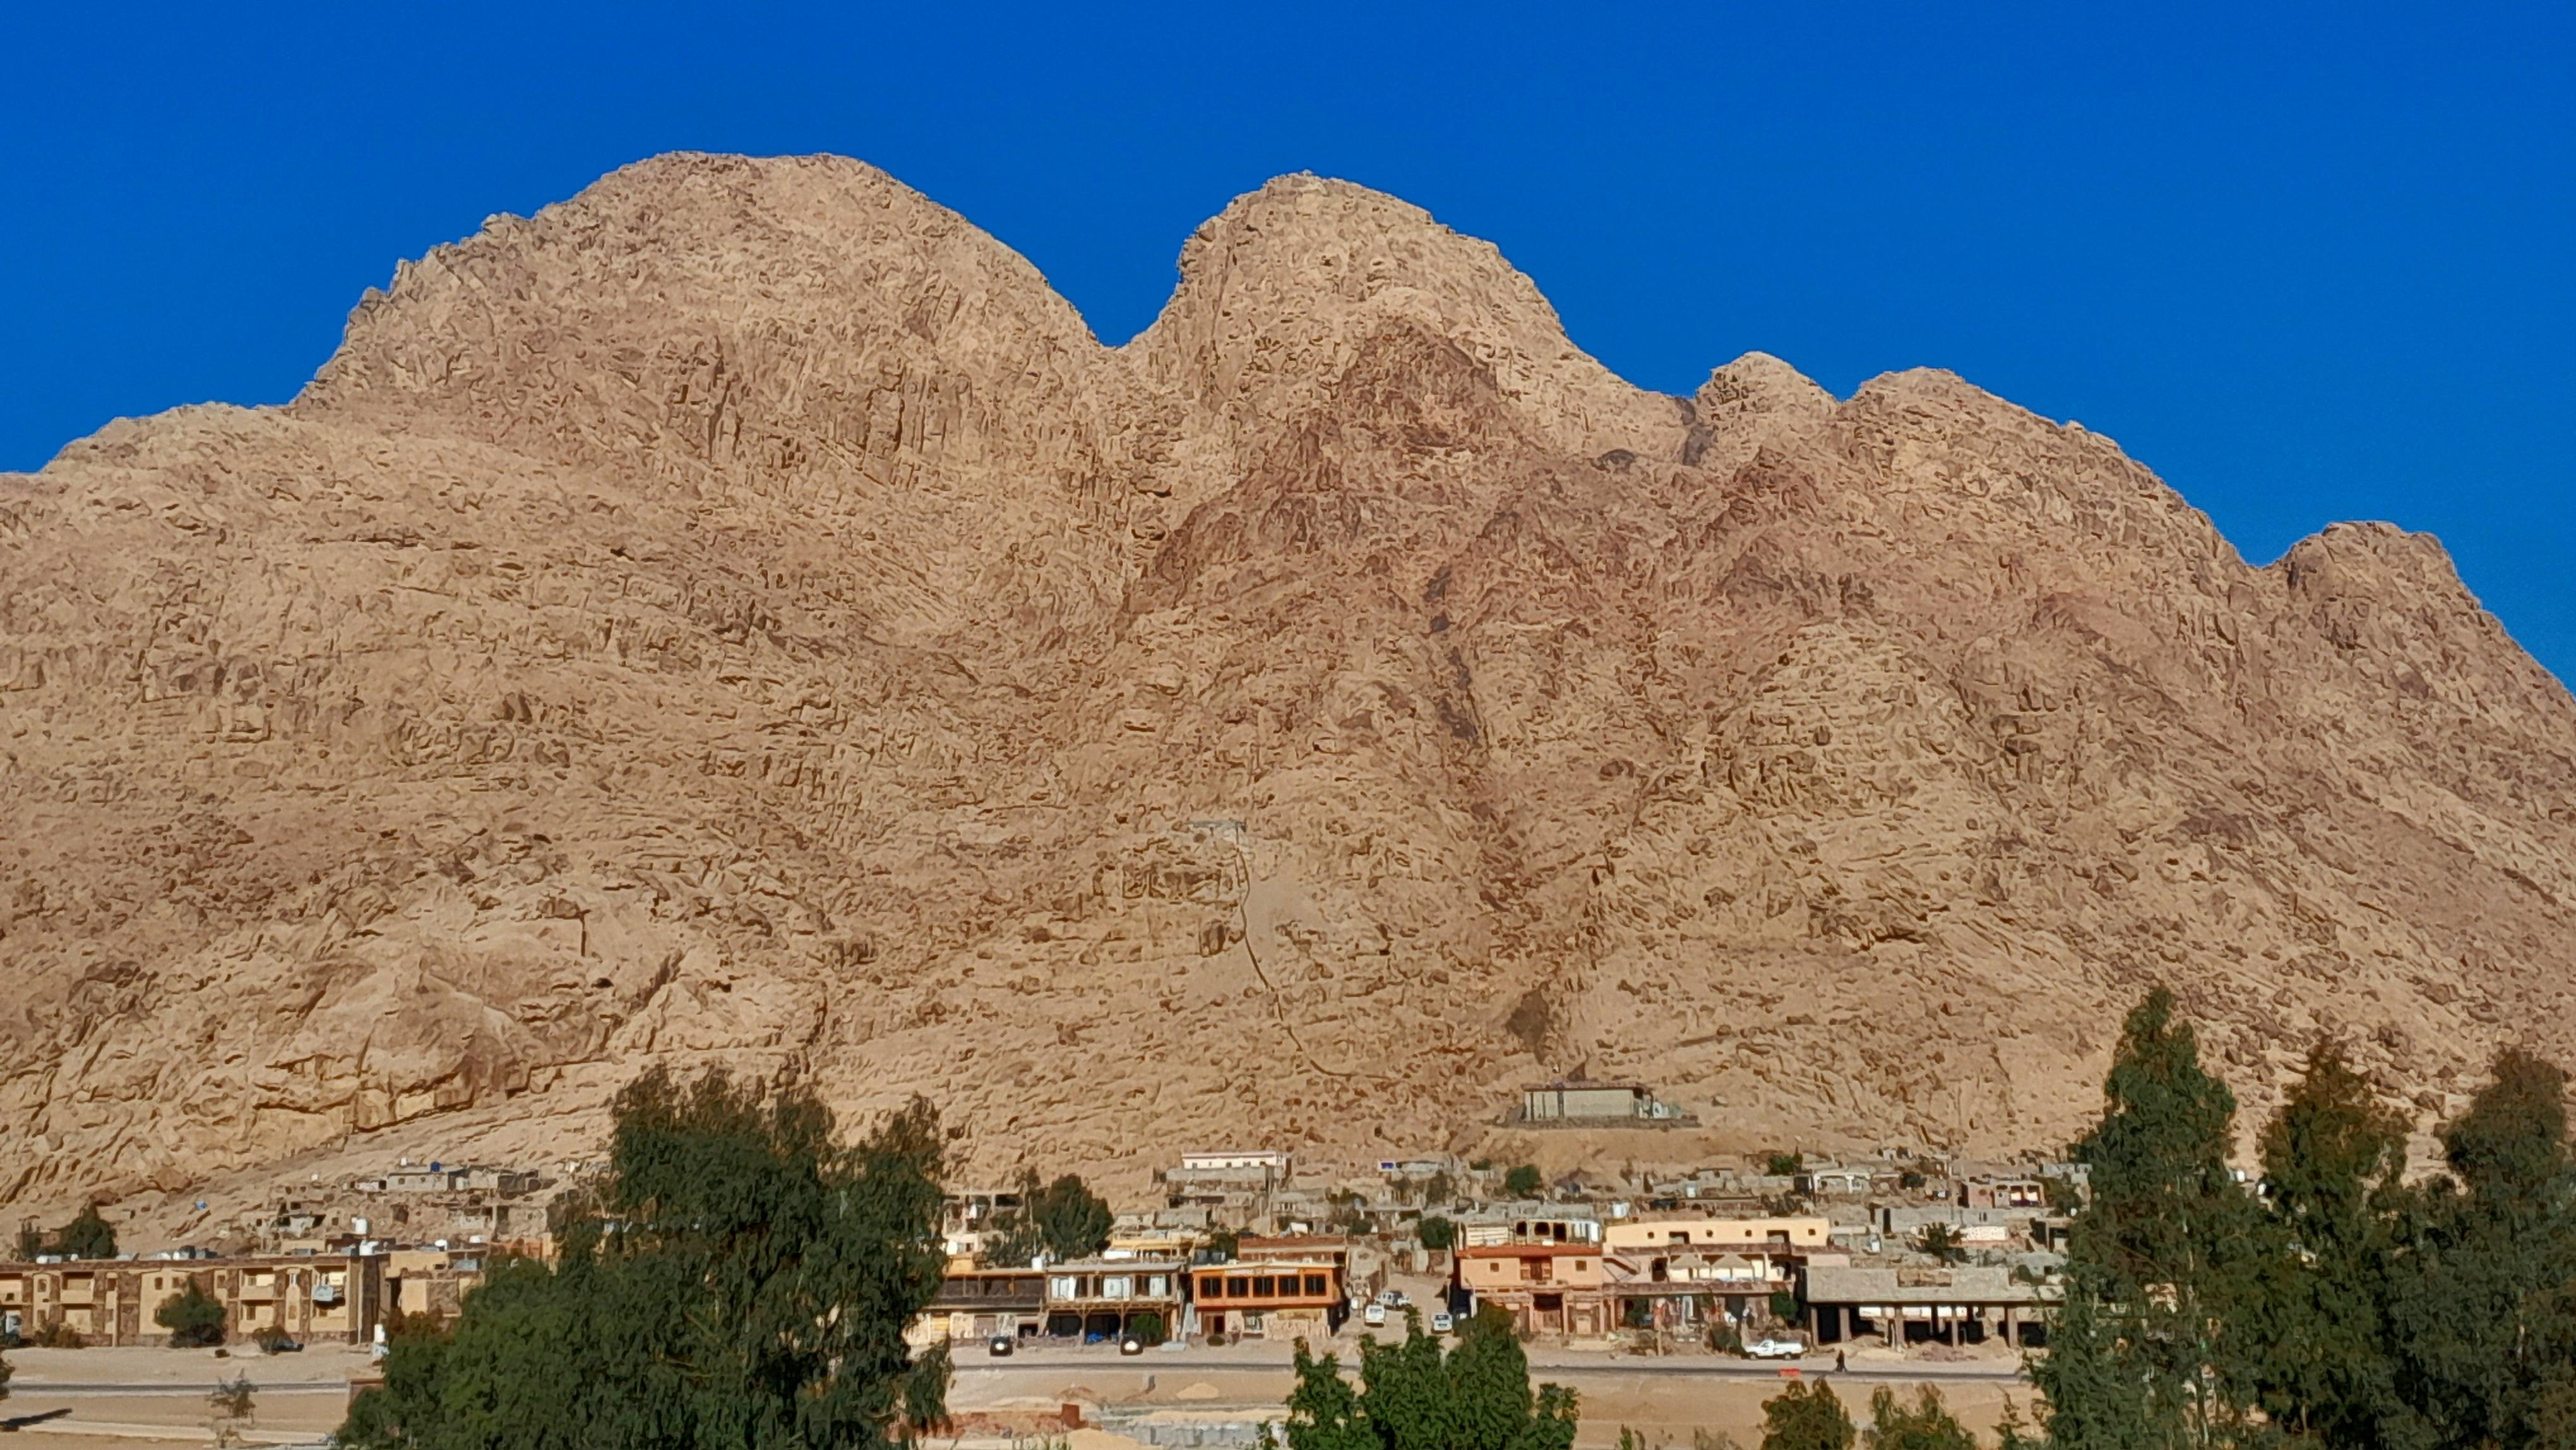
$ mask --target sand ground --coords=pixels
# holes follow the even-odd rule
[[[103,1441],[204,1445],[213,1440],[205,1394],[220,1379],[244,1373],[256,1387],[256,1416],[242,1438],[253,1445],[315,1444],[341,1421],[347,1404],[346,1382],[372,1368],[364,1350],[319,1346],[296,1355],[214,1357],[211,1351],[156,1348],[15,1351],[9,1358],[18,1371],[0,1413],[15,1417],[68,1407],[70,1416],[13,1435],[9,1450],[98,1450]],[[961,1356],[949,1403],[959,1411],[1037,1412],[1077,1403],[1096,1424],[1102,1412],[1230,1421],[1272,1416],[1288,1388],[1287,1347],[1252,1343],[1214,1350],[1198,1347],[1125,1358],[1103,1348],[1034,1350],[1004,1361]],[[1705,1356],[1639,1357],[1583,1349],[1539,1346],[1533,1349],[1533,1378],[1570,1383],[1581,1396],[1583,1450],[1615,1444],[1622,1429],[1635,1429],[1648,1446],[1690,1450],[1696,1431],[1723,1435],[1748,1448],[1759,1441],[1762,1402],[1778,1392],[1791,1370]],[[1849,1373],[1835,1375],[1821,1357],[1794,1369],[1795,1375],[1832,1382],[1859,1420],[1873,1391],[1882,1386],[1910,1399],[1919,1384],[1934,1383],[1965,1423],[1988,1437],[2008,1397],[2028,1411],[2029,1386],[2009,1377],[2012,1361],[2000,1356],[1927,1363],[1872,1349],[1852,1355]],[[1074,1437],[1073,1450],[1120,1450],[1137,1441],[1092,1429]],[[971,1450],[1008,1441],[972,1435],[943,1450]],[[1347,1359],[1356,1345],[1347,1337],[1333,1347]]]

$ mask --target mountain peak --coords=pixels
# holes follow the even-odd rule
[[[1235,201],[1193,238],[1165,313],[1128,345],[1104,349],[1030,265],[973,226],[857,161],[668,155],[429,255],[362,307],[313,387],[287,410],[197,410],[119,424],[0,491],[0,1195],[35,1213],[157,1185],[260,1202],[281,1164],[337,1172],[429,1145],[491,1162],[590,1158],[610,1094],[648,1063],[800,1072],[848,1114],[935,1094],[968,1175],[1039,1156],[1126,1193],[1184,1144],[1246,1137],[1329,1162],[1436,1138],[1462,1154],[1520,1152],[1493,1125],[1532,1073],[1603,1061],[1727,1122],[1564,1150],[1700,1163],[1759,1144],[1940,1144],[1999,1158],[2073,1135],[2120,1013],[2150,979],[2205,984],[2207,1057],[2255,1107],[2280,1087],[2279,1043],[2349,1030],[2360,1071],[2408,1087],[2456,1082],[2508,1034],[2570,1052],[2565,902],[2576,899],[2576,708],[2465,594],[2434,541],[2377,525],[2333,528],[2259,572],[2110,439],[2049,421],[1936,370],[1880,377],[1843,403],[1767,354],[1736,358],[1686,400],[1634,389],[1573,346],[1531,279],[1418,208],[1343,181],[1287,176]]]
[[[1669,404],[1624,382],[1572,344],[1546,297],[1490,243],[1452,231],[1421,208],[1351,182],[1300,174],[1280,177],[1237,199],[1194,233],[1182,252],[1179,285],[1157,321],[1128,346],[1150,378],[1189,401],[1218,452],[1235,457],[1252,420],[1298,410],[1343,370],[1362,341],[1401,321],[1447,339],[1493,373],[1504,400],[1538,433],[1590,454],[1617,447],[1669,457],[1682,431]]]

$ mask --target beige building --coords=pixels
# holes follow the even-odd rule
[[[1803,1297],[1819,1342],[1829,1344],[1872,1335],[1891,1347],[1913,1344],[1973,1345],[1994,1340],[2019,1348],[2045,1343],[2045,1312],[2063,1297],[2058,1285],[2016,1281],[2006,1269],[1995,1267],[1914,1268],[1817,1266],[1806,1270]]]
[[[1737,1252],[1814,1252],[1829,1248],[1832,1225],[1830,1218],[1821,1215],[1737,1218],[1670,1218],[1614,1221],[1605,1227],[1604,1245],[1615,1252],[1632,1253],[1640,1250],[1681,1248],[1726,1250]]]
[[[1773,1293],[1795,1288],[1795,1269],[1791,1260],[1764,1255],[1675,1247],[1606,1255],[1606,1294],[1619,1326],[1689,1332],[1715,1319],[1739,1326],[1770,1319]]]
[[[192,1279],[224,1307],[226,1338],[243,1338],[272,1325],[303,1342],[368,1342],[385,1310],[384,1260],[377,1255],[330,1254],[163,1260],[82,1260],[53,1263],[0,1263],[0,1325],[26,1336],[57,1322],[92,1344],[120,1346],[165,1342],[169,1333],[154,1321],[161,1304],[183,1293]]]
[[[1605,1288],[1607,1275],[1603,1250],[1598,1245],[1532,1243],[1462,1248],[1455,1253],[1454,1284],[1474,1296],[1477,1305],[1492,1304],[1511,1314],[1522,1331],[1584,1336],[1605,1334],[1617,1326]]]
[[[1645,1084],[1601,1082],[1576,1079],[1525,1088],[1517,1121],[1531,1126],[1625,1122],[1668,1124],[1696,1121],[1691,1116],[1658,1101]]]
[[[1096,1340],[1113,1339],[1131,1332],[1144,1334],[1143,1320],[1150,1315],[1159,1337],[1168,1338],[1179,1334],[1189,1266],[1178,1260],[1092,1259],[1050,1264],[1045,1268],[1045,1326],[1048,1335]]]

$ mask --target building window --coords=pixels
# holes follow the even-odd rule
[[[1199,1283],[1199,1297],[1210,1299],[1221,1297],[1223,1280],[1217,1276],[1203,1276]]]
[[[1320,1274],[1306,1274],[1304,1278],[1304,1291],[1307,1296],[1320,1297],[1328,1292],[1326,1275]]]
[[[1275,1291],[1275,1281],[1273,1276],[1264,1275],[1253,1278],[1252,1293],[1259,1297],[1272,1297]]]
[[[1251,1281],[1245,1278],[1229,1277],[1226,1281],[1226,1297],[1231,1298],[1247,1297],[1251,1288]]]

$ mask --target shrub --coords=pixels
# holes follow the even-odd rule
[[[1516,1198],[1535,1198],[1542,1190],[1543,1180],[1539,1170],[1534,1165],[1522,1164],[1510,1169],[1505,1175],[1504,1190],[1507,1195]]]
[[[1781,1394],[1763,1403],[1765,1427],[1760,1450],[1851,1450],[1856,1436],[1855,1426],[1828,1382],[1791,1382]]]
[[[1425,1215],[1416,1226],[1417,1237],[1424,1248],[1436,1251],[1454,1249],[1457,1239],[1457,1225],[1446,1217],[1435,1215]]]
[[[155,1322],[171,1332],[170,1345],[174,1348],[208,1347],[222,1344],[225,1338],[226,1315],[222,1304],[206,1292],[201,1283],[191,1277],[184,1291],[165,1300],[155,1313]]]
[[[60,1318],[56,1317],[39,1326],[34,1335],[26,1340],[28,1347],[50,1349],[77,1349],[85,1347],[85,1339]]]
[[[1779,1177],[1796,1177],[1804,1172],[1803,1154],[1798,1152],[1773,1152],[1767,1157],[1766,1169],[1767,1175]]]

